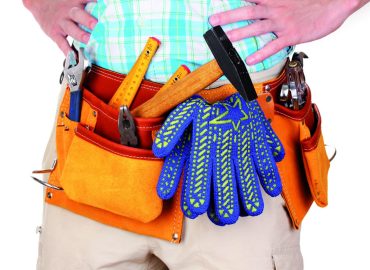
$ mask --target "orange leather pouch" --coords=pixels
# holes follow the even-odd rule
[[[328,206],[328,174],[330,163],[325,148],[321,127],[321,117],[317,106],[313,104],[312,108],[314,115],[314,125],[310,128],[303,122],[300,127],[300,133],[301,147],[304,166],[309,187],[314,200],[318,206],[323,207]]]
[[[284,145],[285,152],[285,156],[283,160],[277,164],[282,181],[283,187],[283,195],[292,221],[295,228],[299,228],[314,199],[318,205],[323,206],[327,205],[327,177],[329,166],[329,162],[325,150],[321,128],[321,118],[317,106],[311,102],[311,90],[308,88],[307,100],[303,108],[297,111],[289,109],[279,104],[275,103],[275,113],[273,117],[272,124],[273,128]],[[274,93],[274,100],[278,100],[277,93]]]
[[[67,89],[61,105],[58,120],[56,136],[57,142],[58,167],[57,171],[59,182],[67,197],[73,201],[98,208],[145,223],[152,221],[162,213],[163,202],[156,194],[156,183],[160,173],[163,161],[155,157],[149,148],[152,143],[151,138],[152,131],[157,130],[162,122],[163,118],[143,119],[135,119],[140,143],[139,148],[126,146],[119,144],[118,121],[118,111],[101,101],[85,88],[80,123],[73,122],[68,119],[69,96],[69,90]],[[54,178],[53,171],[50,177]]]

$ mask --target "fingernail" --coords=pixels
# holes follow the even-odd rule
[[[210,24],[215,25],[219,23],[219,19],[218,16],[211,16],[209,19]]]

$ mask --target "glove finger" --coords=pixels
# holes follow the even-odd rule
[[[235,158],[235,164],[236,176],[241,203],[242,207],[248,215],[252,216],[256,216],[262,213],[264,208],[264,204],[259,183],[259,179],[256,171],[254,167],[254,163],[251,157],[252,149],[251,141],[251,137],[249,136],[247,126],[241,127],[237,142],[236,143],[237,155]]]
[[[215,141],[216,146],[215,150],[212,154],[213,158],[212,162],[213,164],[213,176],[212,174],[214,188],[215,204],[215,213],[222,223],[228,224],[232,224],[236,222],[239,216],[238,194],[234,166],[232,160],[232,143],[234,139],[233,129],[223,130],[216,125],[213,126],[216,143]]]
[[[189,209],[188,198],[188,191],[187,186],[188,188],[189,183],[187,175],[188,175],[189,163],[187,162],[186,161],[185,165],[183,181],[182,193],[181,200],[181,207],[182,211],[186,217],[193,219],[194,219],[199,216],[199,215],[191,211],[190,207]]]
[[[197,117],[193,123],[192,140],[192,144],[189,162],[189,168],[187,176],[189,180],[189,185],[187,186],[188,198],[188,204],[192,212],[199,214],[204,214],[207,210],[209,205],[211,189],[210,188],[210,184],[212,171],[211,154],[211,138],[209,126],[209,122],[211,117],[211,113],[212,107],[207,104],[203,109],[199,111]]]
[[[177,106],[169,115],[161,128],[158,132],[154,141],[152,150],[154,154],[158,157],[164,157],[168,155],[176,145],[185,130],[190,124],[198,110],[200,105],[205,102],[201,98],[197,97],[193,97]]]
[[[284,158],[285,154],[284,148],[280,140],[276,134],[273,130],[270,123],[256,100],[253,101],[249,103],[249,105],[252,109],[255,114],[258,115],[262,125],[265,131],[265,135],[267,143],[268,143],[273,154],[273,156],[276,162],[280,161]]]
[[[282,186],[280,178],[276,164],[273,156],[262,135],[262,131],[255,128],[253,128],[254,132],[254,142],[253,144],[255,148],[252,155],[257,172],[262,186],[268,195],[272,196],[276,196],[280,194],[282,190]]]
[[[216,225],[221,226],[225,226],[226,224],[221,221],[218,217],[215,211],[215,207],[214,198],[213,192],[211,192],[210,198],[210,202],[209,207],[207,211],[207,215],[210,220]],[[213,184],[214,183],[211,183],[211,187],[212,191],[214,189]]]
[[[183,136],[173,150],[165,159],[159,179],[157,186],[157,190],[158,196],[162,199],[169,199],[173,197],[177,189],[178,185],[184,166],[186,160],[189,154],[190,150],[190,132],[189,127],[185,132]]]

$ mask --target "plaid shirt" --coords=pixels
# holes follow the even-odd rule
[[[208,18],[212,14],[237,8],[252,4],[242,0],[98,0],[98,3],[89,3],[85,9],[98,19],[98,23],[92,32],[90,40],[86,45],[75,41],[75,46],[85,48],[85,54],[89,62],[120,73],[127,73],[134,64],[149,37],[153,36],[161,40],[161,45],[153,59],[147,72],[145,78],[157,82],[165,83],[181,64],[186,64],[192,71],[214,58],[202,36],[211,26],[208,22]],[[272,32],[260,36],[249,38],[232,43],[243,59],[260,49],[276,37]],[[288,47],[258,64],[251,66],[247,66],[249,72],[256,72],[268,69],[281,61],[289,55],[292,48]],[[254,21],[244,21],[223,26],[224,31],[245,26]],[[223,76],[220,80],[227,79]]]

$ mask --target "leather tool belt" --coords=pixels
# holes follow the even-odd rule
[[[163,162],[154,156],[151,150],[154,135],[166,118],[134,118],[140,145],[136,147],[120,145],[120,135],[117,128],[118,111],[107,104],[125,76],[93,65],[87,74],[84,83],[82,108],[80,123],[68,119],[69,103],[69,90],[67,86],[59,110],[56,127],[57,161],[51,170],[45,194],[45,201],[105,224],[126,230],[167,240],[176,243],[181,241],[183,217],[180,207],[180,193],[170,200],[163,201],[157,196],[156,186]],[[311,103],[311,93],[308,87],[306,104],[299,110],[292,110],[277,103],[281,87],[286,81],[285,70],[275,79],[255,85],[258,96],[258,101],[284,146],[286,152],[285,158],[277,164],[283,185],[283,195],[294,227],[298,229],[314,199],[319,206],[327,206],[327,177],[329,165],[321,132],[321,119],[317,106]],[[162,85],[144,80],[131,106],[132,110],[155,95]],[[210,102],[221,100],[237,91],[229,84],[199,93]]]

